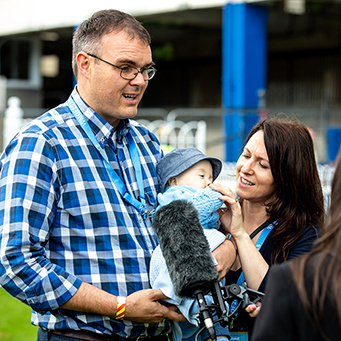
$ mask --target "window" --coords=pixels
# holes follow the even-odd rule
[[[29,60],[31,45],[29,41],[21,40],[7,40],[1,48],[1,75],[5,76],[8,79],[12,79],[29,80]]]
[[[7,80],[7,84],[8,88],[38,88],[41,86],[40,67],[40,62],[39,58],[40,54],[40,45],[39,40],[27,38],[18,38],[16,39],[10,39],[0,42],[0,75],[5,76]]]

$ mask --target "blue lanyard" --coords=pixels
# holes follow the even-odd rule
[[[276,220],[265,228],[264,228],[255,245],[258,251],[259,251],[263,244],[265,240],[266,239],[273,228],[277,223],[277,220]],[[245,281],[244,275],[242,271],[237,281],[237,284],[241,286]],[[233,311],[237,308],[238,302],[239,301],[235,300],[231,303],[230,308],[230,312],[235,312]]]
[[[91,141],[102,157],[104,161],[106,167],[114,183],[121,195],[124,200],[134,207],[145,217],[147,216],[145,196],[144,188],[143,183],[142,170],[140,161],[136,145],[129,131],[126,136],[128,140],[129,150],[131,157],[140,194],[140,201],[134,198],[128,193],[125,185],[121,179],[112,167],[109,162],[103,154],[102,149],[97,140],[87,121],[82,113],[71,96],[67,102],[69,106],[71,111],[84,131]]]

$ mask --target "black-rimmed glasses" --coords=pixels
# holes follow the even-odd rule
[[[156,72],[155,68],[151,66],[147,68],[141,68],[140,70],[136,68],[128,66],[120,67],[113,64],[92,54],[88,53],[86,53],[90,56],[108,64],[112,66],[121,70],[120,75],[123,79],[128,80],[132,80],[136,78],[139,73],[141,73],[145,81],[148,81],[153,78]]]

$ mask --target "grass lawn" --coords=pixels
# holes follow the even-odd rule
[[[29,307],[15,299],[6,292],[0,287],[0,340],[19,341],[35,341],[37,333],[37,327],[33,326],[30,322],[31,310]]]

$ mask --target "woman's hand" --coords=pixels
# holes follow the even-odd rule
[[[223,200],[226,206],[226,209],[220,209],[219,212],[222,230],[226,233],[230,233],[234,238],[240,234],[246,234],[243,223],[241,207],[239,203],[236,199],[231,189],[221,184],[211,184],[210,187],[214,190],[219,192],[222,194],[220,199]]]
[[[236,199],[231,189],[220,184],[211,184],[210,186],[212,189],[221,193],[220,199],[224,201],[226,208],[221,214],[220,218],[221,224],[221,228],[230,233],[236,243],[238,252],[238,259],[243,270],[244,276],[249,288],[257,291],[269,268],[269,266],[257,249],[244,228],[243,217],[241,207],[239,203]],[[239,264],[236,263],[235,269]]]
[[[254,318],[257,317],[261,308],[261,303],[259,302],[256,303],[258,304],[252,304],[248,306],[245,308],[246,312],[248,312],[251,318],[252,317]]]

